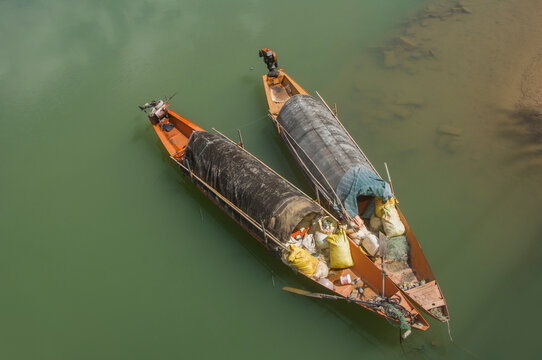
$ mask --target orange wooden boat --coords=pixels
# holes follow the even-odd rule
[[[298,230],[291,224],[297,224],[301,216],[313,213],[329,215],[323,208],[239,145],[220,134],[209,133],[168,108],[167,102],[152,102],[147,108],[152,110],[149,118],[157,135],[170,155],[183,174],[200,190],[277,257],[281,258],[285,264],[284,254],[291,250],[285,245]],[[333,291],[318,282],[315,278],[306,275],[289,266],[310,281],[320,291],[333,293],[344,298],[352,294],[354,289],[363,289],[362,293],[351,301],[381,316],[396,322],[403,317],[412,328],[426,330],[429,326],[427,322],[396,286],[386,277],[384,287],[385,301],[378,296],[382,290],[382,272],[373,262],[369,260],[355,244],[350,242],[350,249],[355,265],[348,269],[330,271],[327,279],[335,285]],[[259,197],[261,192],[277,190],[281,197],[290,196],[279,211],[269,210],[273,213],[269,215],[254,210],[268,207],[260,201],[267,196]],[[256,179],[257,184],[253,184],[228,181],[233,176],[243,176],[243,172],[249,175],[246,179]],[[341,276],[349,273],[353,284],[341,285],[339,280]],[[155,115],[157,106],[162,109],[162,118],[158,119]],[[271,190],[265,185],[270,182],[274,183]],[[251,186],[256,186],[259,190],[255,192]],[[397,316],[397,309],[402,315]]]
[[[297,130],[298,138],[307,136],[297,123],[300,119],[295,112],[299,115],[300,101],[306,100],[321,107],[327,117],[327,123],[335,126],[332,140],[351,147],[352,151],[359,151],[359,155],[373,169],[377,176],[381,178],[376,170],[342,125],[336,115],[326,104],[313,98],[295,81],[291,77],[278,67],[275,53],[268,49],[263,49],[260,53],[268,65],[270,71],[268,75],[263,75],[263,82],[269,109],[269,115],[275,125],[277,130],[315,190],[318,198],[325,193],[329,183],[325,184],[325,176],[314,163],[319,163],[325,165],[326,160],[321,160],[321,154],[311,154],[298,146],[295,137],[291,135],[281,123],[281,110],[288,108],[285,104],[298,103],[289,107],[297,106],[296,110],[289,111],[291,129]],[[420,308],[439,321],[445,322],[449,320],[449,315],[446,303],[439,286],[418,242],[406,220],[398,207],[397,208],[400,218],[405,227],[407,240],[410,248],[408,259],[408,264],[385,264],[385,272],[398,287]],[[316,121],[313,113],[317,110],[314,106],[303,112],[304,120]],[[323,202],[329,206],[335,199],[324,197]],[[321,131],[312,128],[311,123],[308,131]],[[375,264],[382,266],[379,258]],[[318,133],[314,138],[321,139]],[[341,159],[332,159],[340,163]],[[306,166],[307,161],[313,163]],[[265,52],[269,54],[266,59]],[[328,209],[333,212],[330,205]]]

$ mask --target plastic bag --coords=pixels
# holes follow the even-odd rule
[[[358,246],[360,246],[362,239],[360,238],[351,238],[351,239],[354,243],[355,244]]]
[[[403,235],[405,232],[405,226],[401,221],[399,215],[395,206],[390,206],[392,207],[387,207],[383,210],[383,214],[381,218],[385,234],[389,237],[393,237]]]
[[[335,220],[332,218],[328,216],[321,218],[318,221],[317,231],[327,234],[333,234],[337,228],[337,224]]]
[[[319,250],[327,249],[329,248],[329,244],[326,240],[328,234],[324,234],[320,232],[316,231],[318,232],[315,232],[314,237],[316,248]]]
[[[307,251],[298,247],[294,245],[290,244],[289,247],[291,251],[289,256],[287,260],[299,270],[299,271],[308,276],[312,276],[315,272],[319,261],[308,253]]]
[[[342,269],[350,267],[354,265],[354,263],[351,255],[349,243],[345,233],[344,229],[340,228],[337,234],[330,235],[325,239],[329,242],[330,250],[330,267],[334,269]]]
[[[380,230],[382,225],[382,223],[381,219],[373,214],[370,219],[370,226],[371,230],[376,232]]]
[[[327,265],[324,261],[319,261],[317,265],[316,269],[313,275],[316,279],[325,278],[328,276],[329,270],[328,266]]]
[[[378,238],[373,234],[368,234],[361,242],[363,247],[369,255],[374,256],[376,255],[379,249],[379,247]]]
[[[306,233],[302,241],[302,244],[305,249],[310,253],[315,253],[316,251],[316,247],[314,238],[313,234],[307,233]]]
[[[364,226],[362,226],[359,230],[348,235],[352,239],[358,239],[360,240],[367,236],[369,233],[368,229]]]
[[[392,196],[387,202],[383,203],[382,201],[382,197],[375,197],[375,215],[380,218],[382,217],[384,212],[382,211],[386,208],[388,208],[393,207],[394,209],[396,203],[394,198]]]

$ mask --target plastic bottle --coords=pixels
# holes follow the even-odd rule
[[[352,280],[351,279],[350,274],[345,274],[347,275],[341,275],[340,278],[340,282],[342,285],[346,285],[351,284]]]

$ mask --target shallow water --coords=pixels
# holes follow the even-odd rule
[[[496,90],[510,84],[504,77],[488,92],[503,65],[511,73],[524,71],[500,60],[488,65],[494,72],[481,72],[492,53],[506,58],[507,50],[496,46],[498,38],[478,38],[504,17],[495,10],[477,18],[489,1],[472,2],[473,13],[444,20],[456,33],[430,21],[408,36],[433,48],[438,57],[391,68],[384,68],[380,49],[410,26],[407,22],[426,4],[422,1],[361,2],[357,1],[231,1],[227,2],[125,1],[6,1],[0,3],[0,39],[4,49],[0,62],[0,100],[3,130],[0,134],[0,238],[0,273],[2,278],[0,356],[6,359],[37,359],[262,358],[450,358],[533,358],[537,348],[540,263],[539,173],[535,154],[510,158],[522,149],[504,130],[516,126]],[[449,303],[454,338],[461,348],[450,344],[446,327],[434,321],[426,333],[414,333],[401,348],[397,330],[375,316],[353,306],[297,297],[279,289],[285,285],[301,287],[305,284],[270,257],[251,237],[181,177],[171,164],[145,117],[135,106],[150,99],[177,92],[172,108],[206,129],[215,127],[233,138],[240,127],[247,149],[306,191],[310,189],[268,121],[261,77],[265,69],[256,52],[265,45],[277,51],[280,65],[312,94],[316,89],[331,103],[337,103],[342,121],[380,171],[387,160],[401,206],[424,249]],[[436,131],[443,124],[463,129],[458,143],[450,148]],[[422,104],[397,111],[397,98],[423,99]],[[480,43],[478,53],[466,53],[456,39]],[[511,16],[498,29],[530,26]],[[390,106],[402,115],[390,114]]]

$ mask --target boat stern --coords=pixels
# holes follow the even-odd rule
[[[406,295],[419,307],[423,309],[429,315],[442,322],[446,322],[450,319],[446,303],[436,279],[425,284],[405,291]]]

